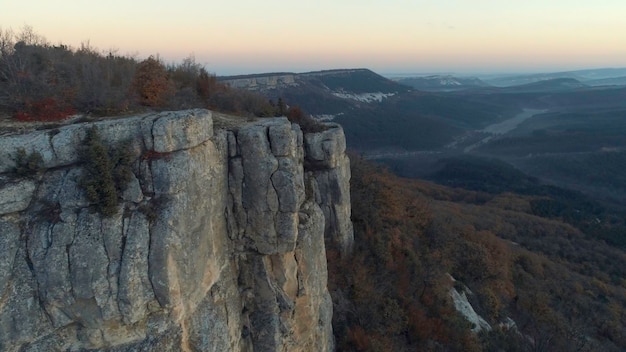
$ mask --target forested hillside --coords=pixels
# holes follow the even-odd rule
[[[497,192],[489,193],[449,188],[422,181],[399,178],[375,165],[352,156],[352,208],[355,231],[355,251],[352,257],[342,259],[329,254],[330,287],[335,305],[335,333],[340,350],[372,351],[620,351],[626,348],[626,279],[626,256],[624,252],[586,234],[560,219],[538,216],[533,211],[534,202],[551,197]],[[473,307],[493,328],[473,333],[475,327],[457,312],[451,296],[451,288],[466,294]]]

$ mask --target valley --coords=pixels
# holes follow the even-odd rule
[[[275,101],[282,99],[290,104],[295,104],[314,116],[339,123],[344,127],[348,146],[368,160],[376,160],[385,164],[400,176],[429,178],[442,166],[441,160],[465,155],[504,161],[546,184],[559,185],[582,192],[595,199],[620,207],[625,206],[626,193],[620,183],[621,159],[626,140],[626,86],[596,86],[584,83],[599,79],[608,79],[610,74],[622,74],[620,70],[587,71],[510,77],[479,80],[455,80],[447,75],[438,81],[431,77],[425,80],[434,91],[417,90],[401,84],[402,79],[389,80],[369,70],[360,69],[294,74],[282,74],[264,78],[255,75],[252,89]],[[236,82],[239,86],[247,78],[239,77],[224,82]],[[452,83],[459,83],[454,90],[442,91]],[[433,82],[440,82],[442,89],[433,86]],[[264,86],[257,82],[272,82]],[[598,168],[608,171],[595,172]]]
[[[523,111],[514,117],[501,122],[490,125],[483,129],[482,132],[489,133],[495,135],[499,135],[507,133],[517,128],[520,124],[528,119],[546,111],[547,110],[527,109],[523,109]]]
[[[396,174],[405,177],[426,179],[453,186],[467,187],[467,179],[478,189],[541,194],[540,187],[555,187],[576,192],[602,207],[607,217],[620,217],[626,206],[626,180],[623,175],[626,171],[626,87],[617,85],[601,86],[587,83],[623,74],[621,69],[572,72],[477,79],[456,79],[450,76],[389,80],[369,70],[355,70],[337,70],[320,73],[293,74],[289,85],[276,84],[270,89],[254,89],[274,100],[281,98],[316,116],[329,116],[344,127],[348,147],[366,159],[382,163]],[[613,232],[611,243],[626,243],[626,233]],[[409,82],[428,86],[428,90],[419,90],[399,83]],[[520,188],[520,178],[533,178],[532,187]],[[477,166],[486,174],[473,181],[472,170]],[[455,171],[443,178],[442,170],[453,166]],[[498,180],[492,176],[501,173],[516,175]],[[377,99],[354,99],[359,96]],[[452,83],[455,89],[448,89]]]

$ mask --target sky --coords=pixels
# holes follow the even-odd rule
[[[80,0],[0,0],[0,28],[18,31],[27,25],[54,45],[60,43],[76,47],[85,42],[102,51],[116,50],[118,54],[135,56],[140,59],[156,54],[166,62],[177,62],[191,55],[211,72],[221,75],[273,72],[301,72],[339,68],[368,68],[382,74],[417,73],[447,73],[468,74],[545,72],[607,67],[626,67],[626,0],[315,0],[202,0],[112,0],[102,1]]]

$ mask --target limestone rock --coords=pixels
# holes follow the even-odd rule
[[[304,199],[304,190],[302,160],[295,150],[298,139],[297,130],[292,129],[291,123],[286,119],[281,119],[264,121],[244,126],[237,131],[237,148],[241,156],[241,174],[237,165],[235,174],[230,185],[235,202],[234,207],[239,219],[238,209],[245,211],[246,226],[244,235],[255,250],[266,255],[290,251],[294,249],[297,238],[297,209]],[[237,205],[240,191],[241,191],[241,206]]]
[[[159,114],[153,124],[152,129],[153,147],[154,151],[162,153],[175,151],[194,147],[210,139],[213,135],[213,126],[210,112],[206,110],[195,110],[189,111],[184,114],[173,112]]]
[[[9,218],[0,218],[0,250],[3,254],[0,260],[0,296],[5,296],[7,287],[10,281],[18,247],[19,242],[20,230],[16,223]]]
[[[305,135],[306,154],[305,163],[311,165],[309,173],[311,186],[316,202],[323,210],[326,220],[325,236],[328,242],[338,247],[342,254],[350,253],[353,246],[354,238],[351,220],[350,190],[349,181],[351,177],[349,159],[345,154],[345,139],[341,127],[337,125],[331,125],[332,127],[328,130],[316,133],[309,133]]]
[[[314,165],[325,168],[333,168],[337,167],[338,162],[341,157],[345,155],[346,146],[345,137],[343,130],[340,125],[333,123],[328,123],[326,130],[319,132],[311,133],[307,133],[304,138],[306,159]]]
[[[49,134],[44,131],[36,131],[23,135],[13,135],[0,138],[0,173],[5,173],[10,171],[16,166],[15,161],[16,154],[19,149],[23,149],[27,154],[27,155],[36,151],[41,154],[45,167],[51,167],[55,158],[54,152],[49,142]]]
[[[484,330],[488,331],[493,330],[489,323],[476,313],[472,306],[468,300],[465,292],[459,293],[454,287],[450,289],[449,293],[454,303],[455,309],[467,319],[473,326],[471,330],[476,333]]]
[[[298,342],[297,346],[300,351],[334,351],[334,341],[332,337],[332,317],[333,307],[331,298],[326,286],[328,274],[324,240],[324,229],[325,225],[324,214],[316,203],[311,200],[303,205],[301,209],[302,220],[299,229],[300,235],[295,253],[295,257],[298,264],[298,294],[295,300],[295,306],[294,329]],[[322,256],[316,253],[324,253]]]
[[[226,244],[227,237],[224,210],[226,203],[227,162],[225,150],[219,150],[210,142],[191,149],[176,152],[166,159],[158,159],[152,162],[152,169],[155,195],[163,199],[157,210],[159,215],[151,226],[149,263],[150,279],[157,298],[162,307],[171,308],[175,317],[179,319],[186,310],[193,310],[213,284],[218,280],[227,254]]]
[[[131,325],[141,321],[146,314],[148,303],[155,298],[152,289],[148,274],[149,261],[148,261],[150,237],[148,221],[142,213],[134,213],[129,219],[125,220],[124,248],[119,271],[118,306],[125,323]]]
[[[36,187],[35,181],[24,179],[14,182],[9,182],[0,179],[0,181],[4,181],[0,187],[0,215],[21,211],[27,208],[31,200]]]
[[[269,137],[273,156],[279,157],[294,156],[297,145],[297,136],[291,130],[291,124],[287,122],[287,118],[283,118],[277,121],[283,122],[281,124],[269,125]]]
[[[141,188],[140,182],[134,174],[130,174],[130,180],[127,186],[122,195],[122,198],[126,201],[137,203],[140,203],[144,199],[143,192]]]
[[[24,247],[19,247],[16,252],[11,274],[6,283],[5,289],[2,293],[3,300],[0,306],[0,351],[8,351],[29,350],[27,346],[37,340],[58,340],[53,332],[55,330],[50,321],[51,317],[44,311],[38,301],[37,292],[38,283],[33,276],[27,260],[27,255]],[[64,346],[71,344],[76,339],[69,333],[66,339],[63,335],[67,332],[59,328],[59,333],[61,342],[55,342],[59,347],[58,351],[62,351]],[[54,349],[30,349],[30,351],[42,351]]]
[[[338,243],[344,252],[351,249],[352,230],[350,220],[349,167],[341,128],[334,124],[324,132],[303,136],[301,129],[284,118],[245,120],[214,129],[211,112],[204,110],[156,113],[63,126],[53,129],[0,137],[0,304],[0,350],[37,352],[74,350],[119,351],[333,351],[332,304],[327,288],[325,243]],[[79,157],[82,141],[90,128],[97,128],[104,143],[109,146],[130,145],[133,175],[120,196],[116,214],[106,217],[94,211],[81,185],[85,176]],[[35,179],[19,178],[12,174],[17,149],[42,153],[44,172]]]

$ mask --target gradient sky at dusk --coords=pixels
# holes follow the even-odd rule
[[[0,27],[18,30],[27,24],[53,44],[62,43],[76,47],[86,41],[100,50],[117,49],[119,54],[135,54],[139,59],[155,53],[168,62],[177,61],[191,54],[210,71],[221,75],[278,71],[307,71],[325,69],[367,67],[379,73],[418,73],[441,72],[469,73],[508,72],[536,72],[605,67],[626,67],[626,0],[333,0],[271,0],[259,1],[247,0],[205,1],[187,0],[109,0],[105,1],[67,0],[0,0]]]

